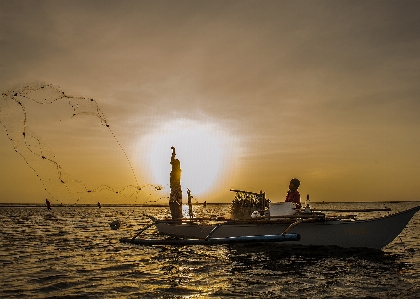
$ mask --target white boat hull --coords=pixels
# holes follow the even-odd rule
[[[355,247],[362,247],[380,249],[384,247],[395,239],[402,231],[416,212],[420,210],[420,206],[398,213],[383,217],[369,220],[364,220],[346,221],[342,220],[311,222],[304,222],[292,227],[288,233],[296,233],[300,235],[300,241],[289,241],[286,245],[290,244],[330,246],[336,246],[348,248]],[[238,223],[232,224],[226,223],[217,228],[211,236],[215,238],[237,237],[242,236],[273,235],[280,234],[288,227],[288,223],[282,223],[266,221],[261,223]],[[168,235],[187,238],[205,238],[217,225],[202,225],[185,223],[179,224],[174,224],[162,222],[156,222],[156,226],[160,234]]]

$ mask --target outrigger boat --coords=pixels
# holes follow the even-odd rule
[[[258,216],[246,219],[228,219],[221,217],[195,218],[165,219],[158,219],[148,216],[153,222],[141,230],[132,238],[125,238],[120,241],[144,245],[191,245],[224,244],[257,242],[261,243],[272,242],[282,242],[287,241],[287,245],[293,244],[298,245],[333,246],[348,248],[364,248],[381,249],[393,241],[403,230],[415,214],[420,210],[420,205],[404,211],[390,214],[386,216],[365,220],[358,220],[355,215],[329,216],[319,211],[311,210],[308,205],[304,210],[294,210],[291,214],[287,214],[290,210],[289,203],[282,203],[278,204],[270,204],[270,208],[276,212],[265,211],[265,216]],[[152,226],[156,227],[160,235],[175,237],[175,239],[157,240],[146,240],[138,238],[145,230]],[[333,210],[343,212],[359,212],[390,211],[390,209],[365,209],[361,210]],[[283,210],[278,209],[280,205],[284,205]]]
[[[337,246],[346,248],[359,247],[381,249],[393,241],[403,230],[416,212],[420,211],[420,205],[407,210],[381,217],[365,220],[357,220],[354,215],[329,217],[323,213],[313,211],[309,212],[301,212],[291,215],[268,217],[262,217],[240,220],[214,219],[206,219],[154,220],[153,222],[160,234],[182,238],[188,238],[205,239],[212,231],[212,238],[229,238],[243,236],[254,236],[277,235],[287,233],[296,234],[300,236],[299,240],[289,240],[287,244],[311,245],[320,246]]]
[[[122,238],[120,242],[125,242],[144,245],[194,245],[260,242],[283,242],[287,240],[286,244],[325,246],[337,246],[347,248],[360,247],[376,249],[381,249],[393,241],[403,230],[415,214],[420,210],[420,206],[384,216],[366,220],[358,220],[355,215],[329,216],[321,211],[310,210],[308,194],[307,205],[303,210],[294,208],[292,202],[272,203],[265,198],[265,192],[256,193],[238,190],[230,190],[236,192],[236,196],[232,204],[232,215],[237,215],[229,219],[212,217],[204,218],[194,218],[190,212],[190,218],[182,218],[182,195],[180,181],[181,170],[179,160],[175,158],[175,150],[173,146],[171,160],[172,170],[170,176],[171,193],[169,203],[172,219],[165,219],[161,220],[148,216],[153,222],[141,230],[133,238]],[[155,226],[161,235],[175,237],[175,239],[146,240],[138,238],[147,228]],[[341,211],[339,212],[349,212],[390,211],[390,209],[361,210]],[[189,204],[191,203],[189,191]],[[249,209],[258,208],[254,211]]]

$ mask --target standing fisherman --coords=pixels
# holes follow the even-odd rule
[[[172,219],[182,218],[182,191],[180,182],[181,178],[181,173],[182,171],[180,167],[180,161],[174,157],[176,156],[175,147],[171,147],[172,151],[171,161],[172,169],[170,175],[170,190],[171,188],[169,203]]]
[[[46,199],[46,205],[48,210],[51,210],[51,205],[48,199]]]
[[[192,200],[193,196],[191,194],[191,190],[187,188],[188,201],[189,211],[189,217],[192,218],[193,218]]]

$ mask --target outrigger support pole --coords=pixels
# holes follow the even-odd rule
[[[208,241],[210,237],[214,234],[214,232],[218,230],[223,224],[217,224],[210,232],[205,238],[205,241]]]
[[[293,227],[303,222],[303,219],[301,218],[297,218],[299,219],[295,219],[297,220],[291,224],[283,231],[281,235],[283,236]]]
[[[131,240],[133,241],[141,234],[149,228],[154,225],[156,224],[152,223],[150,224],[149,224],[145,227],[143,228],[139,231],[137,233]]]

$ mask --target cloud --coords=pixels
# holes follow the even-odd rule
[[[306,1],[240,1],[0,1],[0,55],[7,58],[0,61],[0,86],[37,80],[56,84],[66,90],[96,99],[113,127],[127,145],[136,135],[142,135],[165,119],[182,118],[197,119],[201,117],[219,121],[240,136],[248,146],[247,157],[271,157],[256,161],[254,167],[271,167],[287,157],[296,162],[292,153],[299,153],[301,160],[319,159],[330,170],[347,158],[348,164],[364,161],[376,153],[384,159],[405,155],[407,161],[419,144],[419,94],[420,40],[418,10],[420,5],[418,1]],[[366,147],[369,155],[356,151]]]

